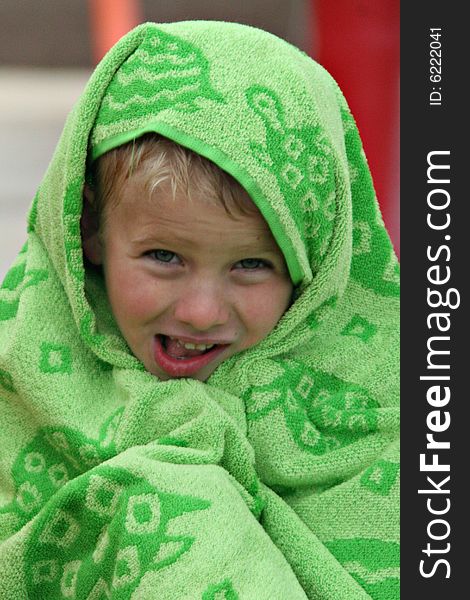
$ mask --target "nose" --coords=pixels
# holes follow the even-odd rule
[[[207,331],[227,323],[230,316],[230,308],[228,299],[221,285],[215,285],[207,281],[205,282],[199,282],[195,285],[187,287],[175,303],[174,314],[175,319],[189,326],[195,330],[202,331]]]

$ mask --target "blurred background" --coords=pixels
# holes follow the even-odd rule
[[[237,0],[31,0],[0,0],[0,282],[26,239],[26,217],[30,203],[46,169],[62,129],[66,115],[81,92],[95,64],[118,39],[138,23],[147,21],[166,22],[193,19],[236,21],[265,29],[293,43],[324,65],[340,84],[358,124],[384,218],[396,250],[399,255],[399,0]]]

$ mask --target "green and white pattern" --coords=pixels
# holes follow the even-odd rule
[[[130,32],[104,57],[67,121],[55,154],[33,202],[28,221],[29,239],[0,287],[0,416],[1,420],[0,491],[0,586],[2,598],[66,599],[283,600],[396,600],[399,596],[398,310],[399,267],[381,217],[359,135],[342,93],[325,70],[296,48],[266,32],[233,23],[200,22],[143,25]],[[222,363],[206,383],[185,379],[160,382],[130,352],[112,318],[101,276],[84,268],[80,235],[80,221],[87,160],[148,131],[155,131],[202,154],[238,179],[262,212],[284,254],[296,289],[295,301],[266,340]]]

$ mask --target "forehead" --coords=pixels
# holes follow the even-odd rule
[[[116,207],[112,209],[108,226],[125,228],[130,238],[142,238],[158,235],[191,242],[198,246],[206,243],[219,243],[221,248],[231,244],[240,247],[254,247],[263,250],[281,253],[267,223],[258,209],[246,195],[243,205],[246,210],[237,210],[229,213],[222,203],[211,198],[207,198],[196,189],[190,189],[189,194],[180,189],[172,190],[169,184],[165,182],[158,186],[150,196],[146,191],[144,183],[137,177],[128,180],[122,187],[119,194],[119,201]]]

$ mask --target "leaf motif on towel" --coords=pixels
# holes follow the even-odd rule
[[[35,196],[32,203],[28,216],[27,232],[30,233],[34,231],[36,226],[37,218],[37,212],[39,197],[39,190]]]
[[[68,185],[64,196],[63,209],[64,243],[65,247],[67,265],[68,271],[73,278],[80,289],[84,280],[84,271],[82,245],[80,227],[80,222],[82,210],[82,187],[83,183],[80,177]]]
[[[196,511],[206,510],[211,504],[205,499],[159,491],[143,478],[123,468],[101,464],[97,468],[85,473],[57,492],[37,518],[28,541],[29,550],[25,552],[25,577],[30,597],[66,597],[87,598],[91,589],[125,599],[130,598],[145,573],[161,569],[173,564],[183,554],[189,551],[196,538],[192,534],[171,535],[167,534],[169,525],[183,515]]]
[[[223,581],[217,584],[213,584],[208,587],[205,591],[202,596],[202,600],[238,600],[239,598],[238,594],[235,591],[232,582],[228,579],[224,579]]]
[[[309,369],[301,363],[294,360],[285,360],[277,359],[273,362],[283,369],[283,373],[268,384],[253,386],[245,395],[248,425],[274,414],[282,415],[294,441],[303,450],[316,455],[321,455],[354,442],[377,430],[377,413],[378,403],[361,387],[319,370]]]
[[[123,63],[108,87],[98,115],[93,141],[95,145],[102,140],[125,130],[134,129],[147,122],[154,121],[160,111],[168,109],[184,112],[197,112],[206,101],[224,103],[224,97],[211,85],[209,62],[200,49],[188,41],[160,30],[153,30],[152,35],[146,38],[135,52]]]
[[[351,575],[364,589],[373,600],[385,600],[399,597],[399,580],[400,548],[398,543],[378,539],[352,538],[350,539],[337,539],[324,543],[328,549]]]
[[[332,295],[318,307],[314,312],[310,313],[307,317],[307,323],[311,329],[316,329],[334,310],[338,302],[338,298],[337,294]]]
[[[398,285],[400,280],[400,269],[399,264],[395,255],[391,250],[389,259],[383,272],[382,279],[385,281],[396,284]]]
[[[116,453],[114,438],[123,411],[120,407],[102,425],[98,439],[94,440],[71,428],[53,428],[49,427],[39,430],[35,437],[19,454],[12,468],[12,474],[17,486],[13,500],[1,509],[0,513],[14,515],[18,529],[37,514],[43,505],[62,487],[68,482],[99,463],[108,459]]]
[[[187,537],[174,537],[167,537],[167,541],[162,542],[154,559],[155,564],[160,568],[167,566],[176,561],[179,556],[188,550],[194,539]]]
[[[387,232],[384,226],[369,170],[359,134],[355,125],[353,117],[347,109],[343,108],[341,112],[350,174],[350,182],[353,201],[353,256],[351,268],[351,276],[363,285],[379,294],[398,297],[399,293],[399,276],[396,258],[390,246]],[[373,257],[373,268],[371,268],[371,257]]]
[[[372,233],[371,226],[365,221],[355,221],[353,224],[353,255],[362,254],[370,254],[371,250],[371,245]]]
[[[363,487],[376,494],[387,496],[398,478],[399,468],[399,463],[381,459],[379,459],[365,471],[361,477],[360,482]]]
[[[41,353],[39,365],[40,372],[47,374],[54,373],[63,373],[70,374],[72,371],[72,358],[71,349],[68,345],[45,342],[42,342],[40,347]]]
[[[363,317],[359,315],[354,315],[352,318],[341,332],[341,335],[346,336],[351,336],[356,337],[360,339],[365,343],[369,341],[369,339],[373,338],[377,332],[377,326]]]
[[[45,269],[26,269],[26,259],[23,252],[21,263],[13,265],[8,272],[0,288],[0,321],[4,321],[15,317],[18,311],[20,303],[20,297],[27,288],[35,286],[48,279],[48,271]]]
[[[10,392],[15,392],[14,388],[13,379],[10,373],[2,369],[0,369],[0,386],[4,388],[6,390]]]
[[[121,421],[122,415],[124,411],[124,407],[121,407],[116,411],[106,420],[101,428],[99,436],[99,443],[102,448],[114,448],[114,442],[117,430]]]
[[[183,514],[208,509],[211,503],[204,499],[158,491],[144,479],[122,468],[110,467],[107,461],[116,455],[115,438],[123,411],[122,406],[107,418],[101,427],[97,439],[88,438],[73,428],[43,428],[18,456],[12,470],[12,477],[16,484],[14,499],[0,510],[2,519],[17,531],[28,522],[34,523],[28,542],[31,551],[25,551],[25,578],[28,582],[30,597],[87,597],[91,585],[97,594],[119,591],[122,598],[129,598],[145,572],[161,569],[173,563],[191,548],[196,538],[189,533],[176,535],[167,533],[169,524]]]
[[[11,319],[15,317],[18,311],[19,305],[19,297],[18,297],[11,301],[0,299],[0,321],[5,321]]]
[[[255,114],[264,122],[266,137],[265,144],[255,140],[250,143],[251,152],[256,161],[276,177],[280,190],[286,200],[285,204],[289,209],[307,247],[310,262],[314,269],[318,268],[327,250],[332,235],[336,212],[336,170],[333,160],[333,153],[330,143],[319,127],[311,125],[300,128],[289,128],[287,124],[288,117],[280,98],[274,91],[263,86],[255,85],[246,90],[247,103]]]
[[[10,268],[5,277],[2,284],[2,289],[8,290],[12,291],[17,289],[17,287],[21,284],[25,277],[26,267],[26,263],[25,261],[17,265],[15,265]]]

